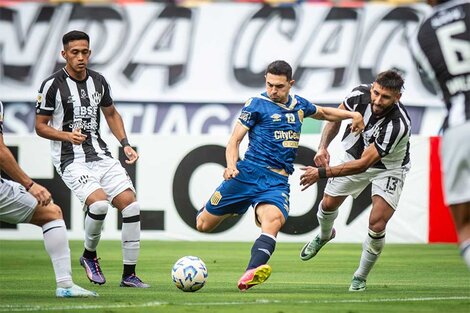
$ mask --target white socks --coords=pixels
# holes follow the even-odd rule
[[[323,211],[322,204],[322,200],[319,204],[317,214],[317,218],[319,222],[320,228],[320,239],[323,240],[328,240],[330,239],[333,226],[334,222],[338,215],[338,208],[334,211]]]
[[[460,248],[461,254],[463,258],[469,269],[470,271],[470,239],[465,241],[460,244]]]
[[[140,249],[140,206],[138,202],[133,202],[124,209],[122,211],[122,229],[121,234],[122,242],[123,264],[130,265],[136,264],[139,255]]]
[[[85,238],[84,247],[89,251],[96,251],[97,246],[99,242],[101,235],[102,227],[109,207],[108,201],[98,201],[88,206],[88,211],[85,218]]]
[[[359,266],[354,275],[355,276],[366,280],[369,273],[372,268],[377,260],[385,244],[385,230],[377,233],[369,229],[367,237],[363,244],[363,250],[362,252]]]
[[[73,286],[71,266],[70,251],[68,242],[65,222],[61,219],[59,220],[55,220],[47,223],[42,226],[45,248],[51,259],[55,274],[57,287],[64,288],[68,288]]]

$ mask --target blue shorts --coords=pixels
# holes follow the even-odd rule
[[[276,206],[280,209],[286,220],[289,212],[289,197],[290,189],[287,176],[282,175],[265,168],[246,161],[239,161],[236,166],[240,173],[234,178],[223,181],[213,194],[205,206],[206,210],[211,214],[219,216],[230,214],[242,215],[247,211],[251,204],[254,208],[257,204],[264,203],[268,203]]]

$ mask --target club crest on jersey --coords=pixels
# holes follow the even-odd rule
[[[210,201],[210,203],[215,206],[219,204],[219,203],[222,198],[221,192],[217,191],[211,196]]]
[[[97,105],[96,106],[100,103],[102,98],[102,94],[98,92],[95,91],[95,92],[91,94],[91,100],[93,100],[89,102],[93,105]]]
[[[78,180],[80,182],[78,183],[85,184],[88,182],[89,176],[87,175],[84,175],[80,176]]]
[[[81,89],[81,97],[82,99],[86,99],[87,97],[86,91],[83,89]]]
[[[276,113],[272,115],[271,114],[272,121],[275,122],[280,122],[281,120],[281,115]]]

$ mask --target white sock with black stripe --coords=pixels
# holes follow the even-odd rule
[[[123,263],[129,265],[136,265],[140,250],[140,206],[138,202],[133,202],[122,210],[122,219],[123,219],[121,236],[122,240]]]
[[[366,239],[363,244],[363,248],[362,252],[359,266],[357,270],[355,271],[354,276],[361,278],[366,280],[369,273],[376,262],[378,258],[382,251],[385,244],[385,230],[379,232],[375,232],[369,229]]]
[[[319,222],[320,228],[320,239],[323,240],[328,240],[330,239],[334,223],[334,222],[338,215],[338,209],[337,209],[333,211],[324,211],[322,205],[322,200],[319,204],[317,214],[317,218]]]
[[[64,288],[68,288],[73,286],[73,285],[70,254],[69,243],[68,243],[66,227],[64,220],[60,219],[46,223],[42,227],[45,248],[51,259],[55,274],[57,287]]]
[[[84,246],[86,250],[95,252],[100,239],[103,225],[108,209],[109,205],[108,201],[104,200],[95,202],[89,206],[85,219],[85,241]]]

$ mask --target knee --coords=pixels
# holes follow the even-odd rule
[[[89,216],[90,214],[100,216],[104,216],[107,214],[109,205],[108,201],[104,200],[100,200],[102,201],[97,201],[88,206],[88,212]]]
[[[61,208],[58,205],[54,204],[50,204],[50,210],[49,208],[51,219],[52,220],[63,219],[63,216]]]
[[[337,210],[338,207],[337,202],[335,199],[335,198],[325,194],[322,200],[321,201],[321,207],[323,211],[333,211]]]
[[[209,226],[208,223],[205,222],[203,217],[199,216],[196,221],[196,228],[199,232],[206,233],[211,231],[212,230]]]
[[[369,221],[369,230],[374,231],[372,232],[379,233],[385,231],[387,223],[388,222],[383,219],[375,219],[377,220],[373,220]]]
[[[37,206],[35,211],[29,223],[39,226],[42,226],[47,223],[56,220],[62,220],[63,216],[61,208],[57,205],[53,203],[50,203],[46,206]]]

